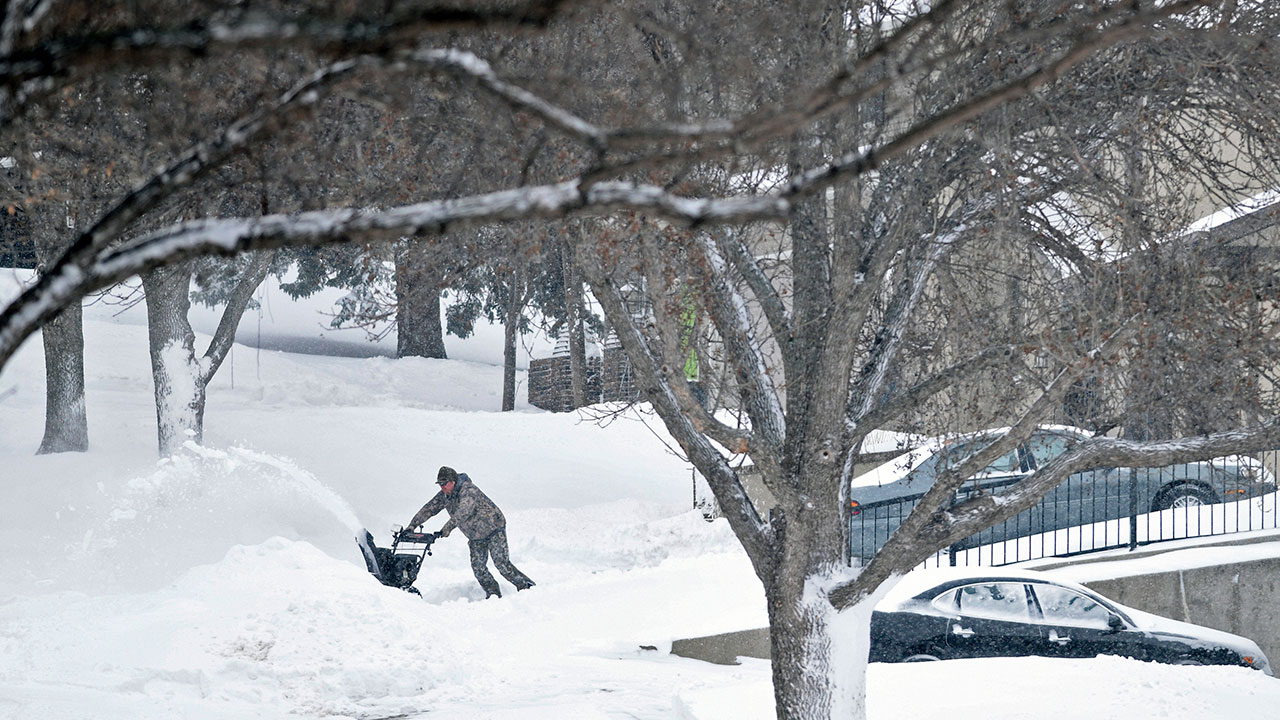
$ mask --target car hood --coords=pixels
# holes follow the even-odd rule
[[[1220,646],[1228,648],[1242,655],[1254,658],[1254,666],[1268,675],[1272,674],[1268,659],[1258,645],[1250,639],[1230,633],[1194,624],[1179,621],[1129,608],[1123,607],[1123,611],[1132,619],[1136,628],[1141,631],[1153,635],[1167,638],[1188,644],[1206,647]]]

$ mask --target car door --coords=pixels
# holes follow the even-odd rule
[[[1146,659],[1142,645],[1127,626],[1113,625],[1115,612],[1096,598],[1081,593],[1076,590],[1046,583],[1035,583],[1030,586],[1034,604],[1041,614],[1043,648],[1034,654],[1052,657],[1087,658],[1102,655],[1115,655]]]
[[[957,594],[957,617],[948,620],[947,643],[949,657],[1009,657],[1033,654],[1041,643],[1041,629],[1033,619],[1029,596],[1025,584],[1015,581],[974,583],[960,587]]]

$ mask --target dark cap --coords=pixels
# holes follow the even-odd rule
[[[454,469],[447,466],[441,466],[438,472],[437,479],[437,485],[443,485],[451,481],[457,481],[457,474]]]

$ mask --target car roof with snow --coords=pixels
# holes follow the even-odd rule
[[[990,437],[995,438],[1008,433],[1012,428],[1005,426],[931,438],[927,439],[919,445],[850,480],[850,488],[872,487],[897,479],[907,474],[921,461],[946,446],[975,439]],[[1082,428],[1066,425],[1046,424],[1037,426],[1035,432],[1052,432],[1075,435],[1081,439],[1093,438],[1093,433]]]
[[[1077,583],[1044,572],[1010,567],[942,567],[915,570],[907,574],[888,592],[876,607],[881,610],[890,610],[933,590],[948,586],[955,587],[973,582],[1012,582],[1049,583],[1072,589],[1092,597],[1098,597],[1097,593]],[[921,599],[932,600],[932,595]]]

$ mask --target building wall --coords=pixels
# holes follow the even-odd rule
[[[587,406],[602,402],[636,402],[640,397],[629,362],[621,348],[604,348],[603,357],[586,357],[584,394]],[[576,409],[572,395],[570,357],[559,356],[531,360],[528,372],[529,404],[555,412],[567,412]]]

